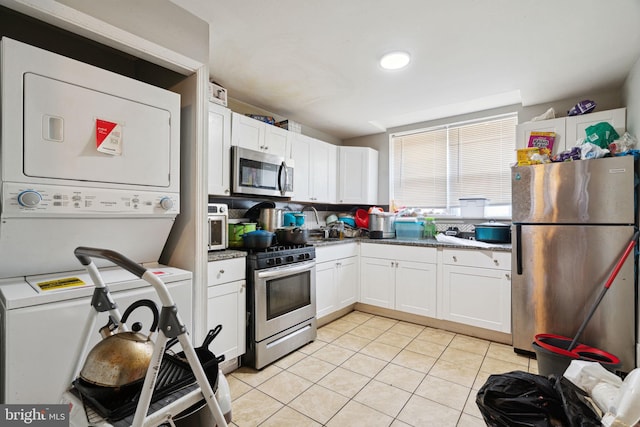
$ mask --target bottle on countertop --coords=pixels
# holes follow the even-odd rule
[[[435,219],[431,217],[427,217],[424,229],[424,237],[427,238],[434,238],[437,233],[436,222],[435,224]]]

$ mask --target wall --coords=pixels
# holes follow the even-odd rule
[[[120,0],[98,1],[74,0],[55,0],[59,3],[97,18],[114,26],[127,31],[144,39],[152,41],[162,46],[205,64],[209,64],[209,24],[169,1],[147,0]]]
[[[422,129],[440,125],[513,112],[518,112],[519,123],[525,122],[543,113],[550,108],[554,108],[556,117],[567,116],[566,112],[579,101],[583,99],[591,99],[597,103],[597,110],[606,110],[620,107],[624,105],[622,98],[622,88],[618,89],[593,92],[579,99],[574,98],[560,100],[550,103],[524,107],[520,105],[515,105],[429,121],[388,129],[387,132],[344,140],[341,145],[350,146],[365,146],[374,148],[379,151],[379,204],[389,204],[389,139],[392,134],[418,129]],[[640,81],[636,84],[640,87]],[[637,64],[636,68],[640,68]]]
[[[633,67],[623,86],[623,94],[624,104],[627,108],[627,129],[630,133],[638,138],[640,131],[640,57]]]

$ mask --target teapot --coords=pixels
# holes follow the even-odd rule
[[[119,387],[131,384],[144,379],[154,351],[154,343],[150,337],[157,328],[159,317],[158,308],[153,301],[145,299],[136,301],[127,308],[123,314],[119,325],[110,315],[109,322],[99,331],[103,338],[99,343],[94,346],[88,354],[80,374],[82,380],[95,385],[107,387]],[[136,309],[144,306],[149,308],[153,315],[153,321],[148,335],[141,333],[142,326],[140,322],[134,323],[131,327],[131,331],[124,330],[125,323],[131,313]]]

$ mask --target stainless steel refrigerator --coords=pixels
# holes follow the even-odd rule
[[[573,338],[633,235],[637,223],[635,173],[636,162],[632,156],[618,157],[539,165],[512,168],[512,245],[512,322],[513,344],[516,351],[533,351],[531,344],[538,333],[553,333]],[[635,269],[637,258],[635,253],[627,259],[584,332],[579,341],[618,356],[623,364],[621,370],[627,372],[635,367],[637,284]]]

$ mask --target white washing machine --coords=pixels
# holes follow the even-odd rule
[[[0,279],[0,402],[10,404],[54,404],[59,402],[63,392],[68,389],[75,361],[80,350],[82,333],[92,311],[90,303],[94,288],[93,283],[85,269],[63,273]],[[100,269],[102,277],[122,313],[132,302],[142,299],[153,299],[160,309],[159,297],[149,283],[118,267],[106,267]],[[186,324],[188,331],[192,331],[192,272],[155,264],[144,264],[146,268],[159,275],[168,288],[175,302],[182,321]],[[128,324],[139,321],[143,324],[143,331],[148,331],[152,318],[151,311],[141,307],[133,311]],[[98,329],[108,323],[108,311],[99,314],[96,329],[88,348],[92,348],[101,338]]]

